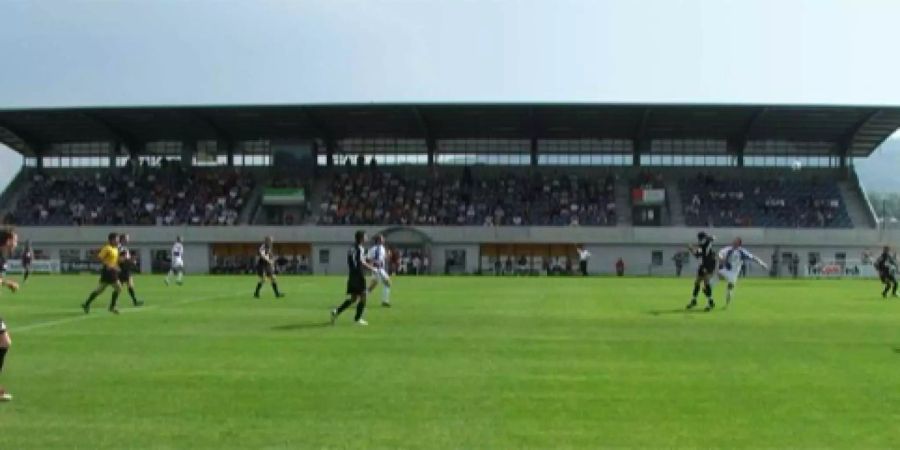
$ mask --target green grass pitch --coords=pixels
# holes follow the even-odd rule
[[[368,327],[352,326],[352,309],[333,327],[327,325],[329,309],[343,298],[343,277],[285,277],[280,284],[289,297],[277,301],[267,286],[260,301],[251,298],[254,278],[189,276],[184,287],[165,287],[158,276],[138,276],[138,291],[148,306],[138,311],[123,297],[121,316],[107,314],[108,293],[98,300],[92,315],[84,316],[78,307],[96,280],[86,276],[37,276],[16,295],[0,294],[0,314],[7,322],[14,342],[0,383],[14,393],[15,401],[0,405],[0,449],[81,448],[85,449],[430,448],[884,448],[900,446],[900,300],[881,300],[877,281],[741,280],[732,309],[708,314],[682,312],[691,286],[688,278],[396,278],[393,309],[378,308],[379,290],[370,302]]]

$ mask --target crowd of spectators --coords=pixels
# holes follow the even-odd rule
[[[427,254],[419,250],[405,250],[393,247],[390,251],[390,259],[388,263],[388,269],[390,274],[395,275],[423,275],[430,274],[431,268],[430,259]]]
[[[775,178],[767,180],[737,179],[720,179],[711,175],[701,174],[693,179],[681,180],[680,187],[687,226],[743,227],[755,226],[760,227],[847,228],[852,226],[836,182],[830,181]]]
[[[7,221],[24,225],[234,225],[243,206],[254,185],[254,179],[234,171],[204,170],[185,171],[178,164],[166,164],[158,168],[134,167],[98,172],[33,172],[26,192],[21,195],[16,206]]]
[[[407,178],[375,168],[345,172],[335,177],[320,207],[319,223],[323,225],[359,225],[363,224],[505,226],[534,225],[614,225],[616,221],[616,208],[613,177],[588,178],[571,175],[506,175],[476,179],[469,170],[457,177],[432,175],[418,178]]]
[[[508,255],[504,257],[492,257],[488,266],[485,271],[494,275],[537,275],[541,274],[552,275],[575,275],[575,269],[572,258],[566,257],[557,257],[545,258],[523,255],[519,255],[515,257]]]

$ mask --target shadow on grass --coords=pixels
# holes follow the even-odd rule
[[[676,308],[678,309],[660,310],[655,310],[647,311],[646,314],[654,316],[666,315],[681,314],[705,314],[709,313],[702,308],[690,309],[690,310],[683,308]]]
[[[900,347],[894,347],[893,349],[894,353],[900,355]]]
[[[330,321],[326,322],[306,323],[289,324],[272,327],[273,330],[280,331],[294,331],[312,329],[316,329],[330,327],[331,325]]]

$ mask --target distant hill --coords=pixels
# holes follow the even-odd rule
[[[900,193],[900,137],[887,140],[871,157],[855,161],[855,166],[861,180],[867,190],[873,192],[887,192]]]

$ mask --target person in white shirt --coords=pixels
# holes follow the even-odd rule
[[[184,268],[184,259],[183,261],[184,251],[182,237],[178,236],[175,243],[173,245],[171,251],[171,263],[170,270],[165,279],[166,286],[170,284],[170,278],[177,273],[176,283],[180,286],[183,282]]]
[[[744,263],[753,261],[765,269],[768,269],[768,265],[763,261],[742,247],[742,241],[739,237],[734,239],[732,245],[724,247],[719,251],[718,256],[719,264],[718,279],[727,282],[726,303],[726,308],[729,306],[733,298],[733,292],[737,281]],[[710,286],[714,285],[715,279],[710,280]],[[712,308],[712,304],[706,309],[708,310]]]
[[[588,274],[587,268],[589,259],[590,259],[591,255],[589,251],[585,249],[583,245],[579,245],[575,247],[579,257],[579,265],[580,271],[583,276],[587,276]]]
[[[373,277],[369,286],[366,292],[371,293],[380,282],[383,287],[382,302],[382,306],[387,307],[391,306],[390,300],[391,280],[387,270],[387,261],[388,257],[387,250],[384,244],[385,241],[383,235],[376,235],[374,239],[375,244],[369,249],[367,257],[370,263],[375,269],[372,271]]]

